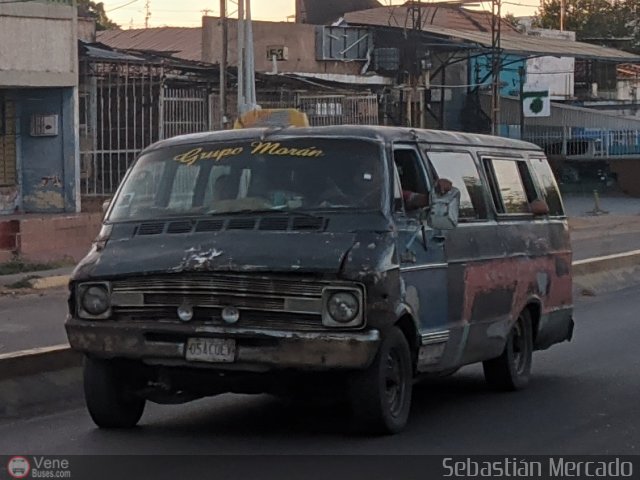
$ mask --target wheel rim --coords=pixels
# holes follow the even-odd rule
[[[393,417],[399,416],[402,411],[404,400],[405,390],[402,359],[397,351],[394,349],[389,352],[387,359],[387,364],[385,374],[385,394],[389,411]]]
[[[514,371],[517,375],[521,375],[525,373],[526,365],[527,361],[526,342],[524,335],[524,321],[522,317],[519,317],[513,328],[511,338],[512,362]]]

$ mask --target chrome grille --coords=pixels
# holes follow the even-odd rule
[[[302,329],[323,329],[321,314],[323,289],[330,284],[310,280],[246,275],[191,274],[187,275],[177,274],[173,275],[135,278],[112,282],[112,291],[114,298],[113,314],[116,320],[139,321],[161,321],[178,322],[177,307],[186,303],[194,307],[194,320],[215,325],[225,325],[221,318],[221,310],[226,306],[234,306],[241,311],[241,320],[236,326],[241,328]]]
[[[161,277],[145,277],[113,282],[113,291],[131,293],[146,292],[161,293],[180,292],[187,290],[190,295],[200,292],[212,294],[216,292],[232,292],[237,293],[254,292],[262,296],[269,295],[321,297],[323,288],[327,285],[317,282],[310,281],[234,275],[227,275],[223,276],[206,274],[184,276],[180,275]]]
[[[308,331],[327,330],[322,324],[319,315],[303,314],[294,314],[286,312],[270,312],[242,311],[239,322],[232,326],[238,328],[245,328],[287,330],[291,329]],[[176,308],[168,307],[118,307],[113,309],[116,321],[141,322],[155,321],[161,323],[183,323],[178,320]],[[207,308],[194,308],[194,318],[188,325],[229,326],[221,319],[221,309]]]

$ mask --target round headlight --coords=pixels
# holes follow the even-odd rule
[[[101,286],[90,286],[84,293],[82,297],[82,306],[85,311],[90,314],[96,316],[104,314],[110,308],[109,295],[107,289]]]
[[[358,299],[354,294],[346,292],[334,293],[329,299],[328,304],[328,309],[329,313],[334,320],[341,323],[347,323],[353,321],[357,316],[359,312],[359,303]]]

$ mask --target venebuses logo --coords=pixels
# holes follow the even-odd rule
[[[29,461],[25,457],[19,456],[13,456],[9,461],[7,466],[7,470],[9,474],[12,478],[19,479],[23,479],[27,477],[31,471],[31,467]]]

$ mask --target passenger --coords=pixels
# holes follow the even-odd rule
[[[234,186],[230,175],[226,174],[221,176],[215,181],[213,191],[213,200],[216,202],[228,200],[232,200],[236,198],[236,194]]]
[[[402,193],[406,211],[411,211],[419,209],[429,207],[429,199],[428,195],[418,193],[403,189]]]

